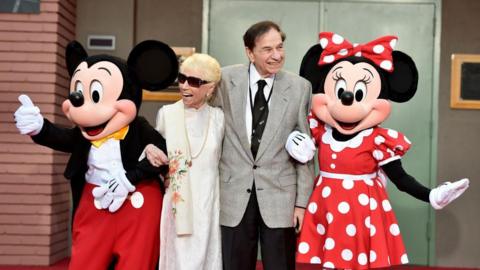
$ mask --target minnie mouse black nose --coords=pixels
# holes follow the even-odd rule
[[[84,103],[84,98],[82,93],[77,91],[74,92],[73,92],[69,95],[69,99],[73,106],[75,107],[79,107],[83,105]]]
[[[352,105],[353,104],[354,96],[352,92],[348,91],[344,91],[340,96],[341,101],[343,105],[348,106]]]

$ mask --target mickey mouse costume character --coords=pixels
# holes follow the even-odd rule
[[[72,239],[72,251],[69,269],[106,269],[115,258],[117,269],[153,269],[158,261],[159,247],[159,227],[162,199],[161,183],[158,176],[166,167],[154,167],[145,159],[137,161],[146,145],[152,143],[166,152],[165,140],[144,118],[137,116],[142,97],[142,89],[156,90],[165,88],[174,81],[178,72],[178,64],[175,53],[169,46],[158,41],[149,40],[136,45],[130,53],[127,61],[108,55],[88,56],[81,44],[75,41],[69,43],[66,49],[66,66],[71,77],[69,98],[62,103],[62,109],[69,120],[76,125],[72,128],[63,128],[43,118],[38,107],[34,106],[28,96],[22,95],[18,98],[22,104],[15,114],[16,124],[21,133],[30,135],[36,143],[61,151],[71,153],[64,175],[71,183],[74,213]]]
[[[404,171],[400,159],[409,150],[411,143],[402,133],[378,126],[389,116],[392,102],[405,102],[414,96],[417,87],[418,75],[415,64],[409,56],[393,49],[397,41],[396,36],[385,36],[363,45],[352,44],[339,35],[329,32],[323,32],[319,34],[320,44],[314,46],[305,54],[299,74],[311,81],[314,91],[320,92],[312,97],[312,110],[308,118],[314,142],[318,147],[319,173],[315,181],[316,185],[309,202],[298,243],[297,262],[303,263],[320,264],[325,268],[352,269],[368,269],[408,263],[408,259],[397,222],[387,195],[385,174],[399,189],[422,201],[428,202],[436,209],[441,209],[464,192],[470,181],[465,179],[452,183],[447,183],[431,190],[418,182]],[[303,162],[310,159],[315,151],[308,136],[296,132],[291,134],[286,146],[289,153],[296,159]]]

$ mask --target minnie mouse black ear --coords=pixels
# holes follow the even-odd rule
[[[67,45],[66,50],[65,56],[67,69],[70,76],[72,76],[75,70],[79,64],[85,60],[88,56],[87,52],[85,50],[81,44],[77,41],[72,41]]]
[[[153,90],[158,90],[165,89],[174,82],[178,74],[178,61],[175,53],[168,45],[162,42],[154,40],[148,40],[140,43],[134,47],[129,55],[127,63],[133,79],[140,85],[142,89]]]
[[[326,76],[328,72],[328,68],[320,68],[318,64],[319,59],[323,49],[320,44],[316,44],[309,49],[303,58],[301,63],[299,75],[303,77],[309,81],[312,85],[312,91],[314,94],[323,92],[323,87]]]
[[[387,75],[387,79],[389,86],[388,94],[390,100],[401,103],[410,100],[415,94],[417,89],[418,79],[418,72],[415,64],[411,58],[406,54],[397,50],[392,52],[393,61],[393,65],[394,69],[392,73]]]

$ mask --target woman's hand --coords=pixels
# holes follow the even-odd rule
[[[166,154],[161,150],[159,148],[152,144],[148,144],[145,148],[145,153],[147,158],[152,165],[152,166],[159,167],[163,165],[167,165],[168,163],[168,158]]]

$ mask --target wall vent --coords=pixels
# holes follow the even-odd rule
[[[115,50],[115,36],[109,35],[88,35],[88,43],[87,48],[93,50]]]

